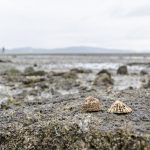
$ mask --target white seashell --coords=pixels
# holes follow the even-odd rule
[[[108,112],[113,113],[121,114],[125,113],[129,113],[132,112],[132,109],[122,102],[118,100],[114,102],[108,110]]]
[[[100,104],[99,100],[91,96],[90,96],[88,97],[87,97],[81,107],[81,111],[86,112],[95,112],[100,111],[101,104]]]

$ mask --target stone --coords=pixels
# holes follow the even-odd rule
[[[102,73],[98,75],[95,79],[93,83],[93,85],[100,86],[104,86],[113,85],[113,80],[109,74],[105,73]]]
[[[110,78],[111,76],[111,74],[108,70],[104,69],[102,70],[96,74],[99,75],[100,75],[104,73],[108,75]]]
[[[147,75],[149,73],[145,70],[141,70],[140,73],[140,75]]]
[[[74,68],[70,70],[71,72],[78,73],[92,73],[92,70],[88,69],[78,68]]]
[[[128,73],[128,71],[127,66],[123,65],[124,66],[120,66],[117,71],[117,74],[123,75],[127,75]]]

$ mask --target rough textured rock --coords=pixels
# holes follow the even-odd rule
[[[147,75],[149,73],[145,70],[141,70],[140,73],[140,75]]]
[[[35,71],[33,67],[27,67],[26,69],[25,67],[24,74],[29,74]]]
[[[26,69],[25,67],[24,74],[26,76],[43,76],[47,73],[45,71],[41,70],[39,70],[35,71],[33,67],[27,67]]]
[[[149,78],[146,82],[146,84],[144,81],[143,87],[147,89],[148,88],[150,88],[150,80]]]
[[[123,75],[127,75],[128,73],[128,71],[127,66],[120,66],[117,71],[117,74]]]
[[[111,74],[108,70],[104,69],[102,70],[96,74],[99,75],[106,73],[104,74],[107,74],[110,78],[111,76]]]
[[[24,150],[39,149],[57,149],[63,150],[70,149],[90,149],[88,150],[96,149],[119,150],[117,149],[126,150],[141,150],[150,148],[150,121],[149,108],[150,104],[149,101],[150,91],[148,90],[141,89],[134,92],[129,90],[122,91],[114,96],[112,92],[107,93],[105,90],[103,91],[82,94],[77,94],[61,96],[55,97],[56,98],[43,99],[40,101],[36,100],[23,102],[20,106],[13,107],[6,110],[0,110],[0,149],[10,150],[8,149],[14,150],[19,149]],[[80,112],[80,107],[84,99],[89,94],[94,96],[101,100],[103,104],[103,111],[91,113],[84,113]],[[121,96],[124,100],[127,105],[132,105],[134,112],[126,115],[118,115],[107,113],[107,110],[110,106],[114,100]]]
[[[106,86],[114,84],[113,83],[113,79],[111,78],[111,74],[107,73],[102,73],[104,72],[100,73],[99,73],[95,79],[93,83],[93,85],[100,86]]]
[[[19,72],[19,70],[15,68],[11,68],[11,69],[5,71],[4,74],[5,75],[10,77],[13,76],[20,76],[22,74],[20,70]]]
[[[76,68],[74,68],[70,70],[71,72],[80,73],[91,73],[93,71],[89,69]]]

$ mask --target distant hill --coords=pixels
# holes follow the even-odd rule
[[[84,53],[82,54],[91,53],[116,53],[127,52],[131,52],[129,51],[113,49],[102,48],[94,47],[78,46],[80,47],[73,47],[59,48],[51,49],[37,48],[27,47],[17,48],[6,50],[6,53],[9,54],[44,54],[49,53],[51,54],[55,53],[53,54],[57,53],[56,54],[62,53],[67,54],[67,53],[70,54],[77,54]]]

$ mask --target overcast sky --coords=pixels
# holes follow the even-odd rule
[[[110,48],[132,49],[137,51],[144,50],[150,51],[150,0],[0,0],[0,47],[4,45],[9,48],[22,47],[30,46],[37,48],[52,48],[72,46],[92,46]]]

